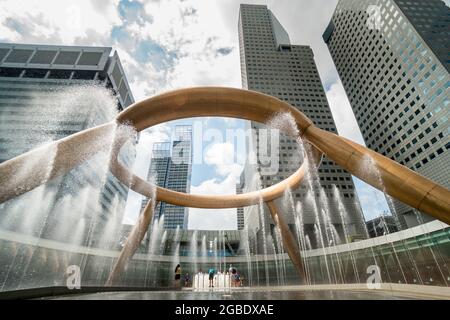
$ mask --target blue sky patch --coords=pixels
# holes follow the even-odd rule
[[[121,18],[125,21],[131,22],[135,22],[142,25],[144,21],[151,23],[153,23],[153,17],[145,12],[144,7],[141,2],[135,1],[125,0],[121,0],[119,3],[118,10]]]
[[[233,48],[229,47],[224,47],[217,49],[216,52],[217,53],[221,55],[226,55],[230,54],[233,50]]]

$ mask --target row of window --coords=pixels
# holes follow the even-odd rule
[[[13,77],[17,78],[19,77],[23,78],[50,79],[65,79],[88,80],[95,80],[98,73],[97,71],[80,70],[76,71],[70,70],[60,70],[54,69],[50,70],[44,69],[34,69],[12,68],[0,68],[0,77]],[[103,74],[103,80],[105,77]]]

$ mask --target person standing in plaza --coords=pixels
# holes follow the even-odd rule
[[[175,269],[175,286],[178,287],[180,286],[181,272],[181,268],[180,264],[178,264]]]
[[[210,268],[208,271],[209,277],[209,287],[214,287],[214,286],[213,282],[216,271],[214,268]]]

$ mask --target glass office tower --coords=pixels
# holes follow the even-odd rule
[[[329,24],[323,35],[336,66],[362,134],[368,147],[449,188],[450,188],[450,96],[449,92],[450,80],[449,72],[450,32],[450,9],[441,0],[340,0]],[[401,228],[411,227],[432,219],[401,202],[387,198],[390,206],[399,223]]]
[[[172,142],[162,142],[154,143],[151,161],[148,176],[148,180],[162,187],[172,190],[185,193],[189,193],[191,180],[192,164],[192,125],[176,125],[173,140]],[[164,215],[164,229],[187,229],[188,223],[188,208],[173,205],[162,202],[155,207],[154,220],[159,219]],[[148,198],[142,201],[142,209],[148,203]]]

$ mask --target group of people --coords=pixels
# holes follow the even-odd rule
[[[242,285],[242,283],[240,275],[237,269],[231,265],[230,264],[227,274],[230,275],[230,283],[231,287],[238,287]],[[180,264],[178,264],[175,269],[175,284],[178,288],[179,287],[181,283],[181,278],[182,270]],[[210,268],[208,271],[209,283],[209,287],[214,287],[214,278],[217,272],[214,268]],[[184,277],[184,286],[187,287],[191,286],[191,278],[189,274],[190,273],[186,273]],[[200,269],[200,273],[202,272]]]
[[[240,274],[238,272],[236,268],[231,265],[230,266],[227,275],[230,275],[230,279],[231,283],[230,282],[231,287],[238,287],[242,285],[241,280]],[[214,287],[214,277],[216,273],[216,271],[213,267],[208,270],[209,280],[209,287]]]

